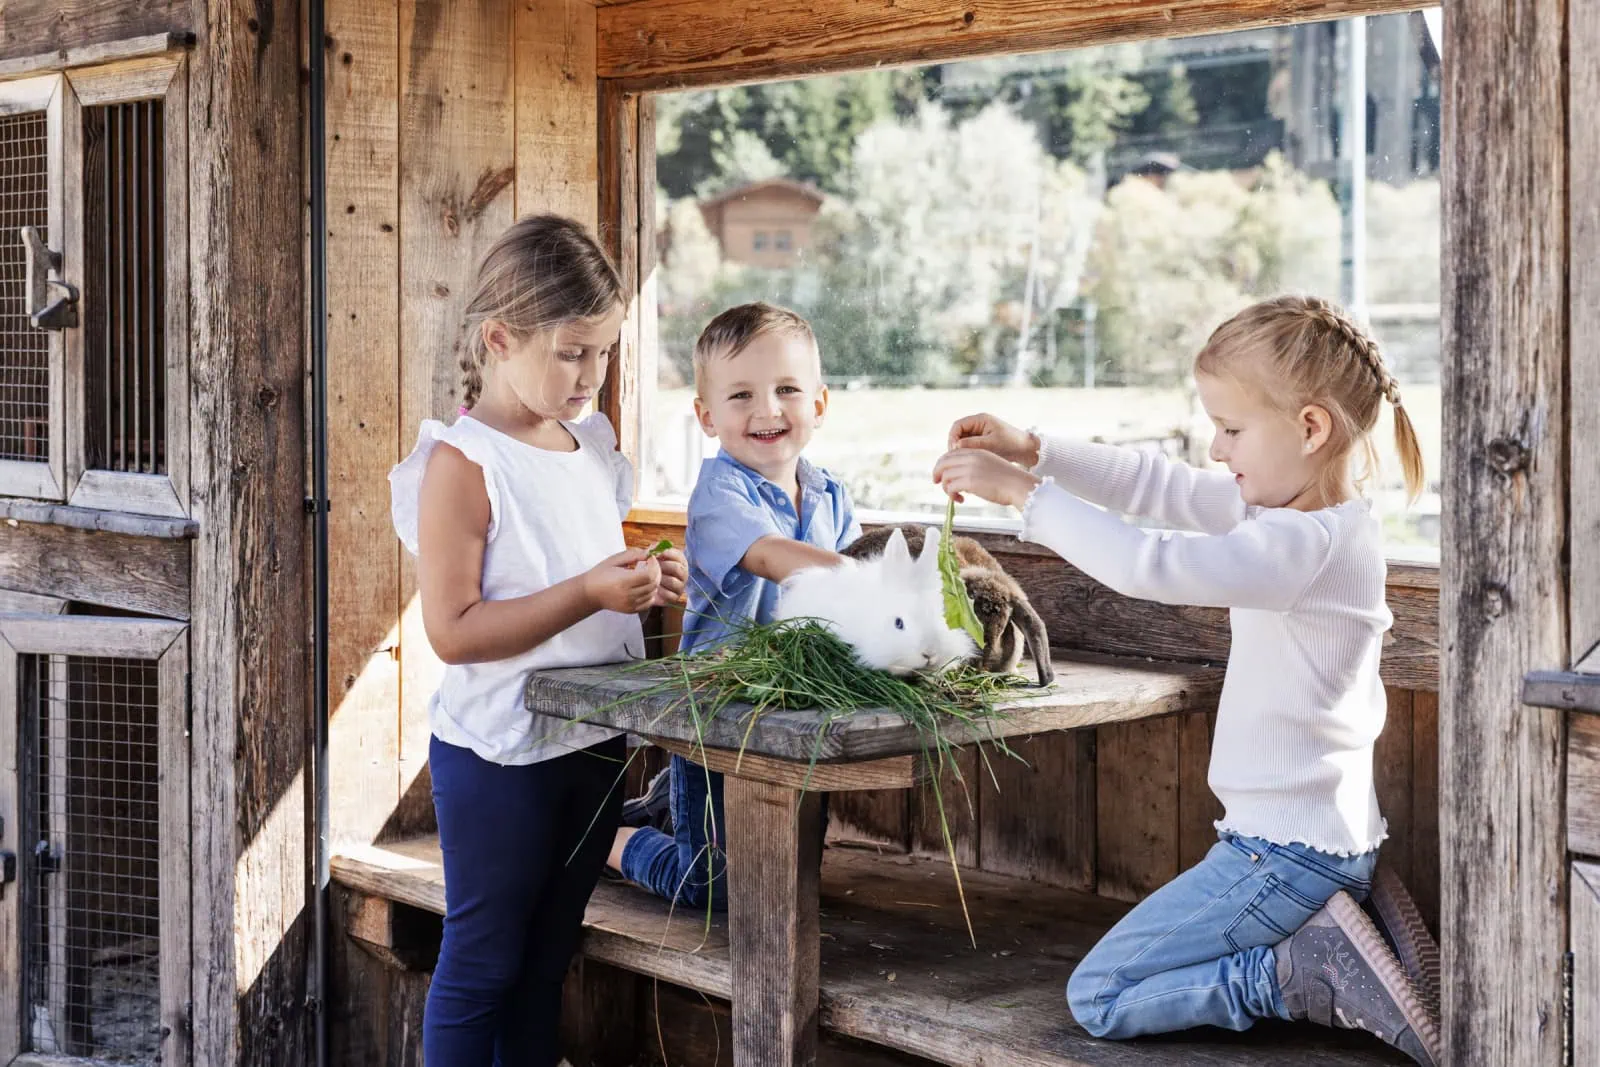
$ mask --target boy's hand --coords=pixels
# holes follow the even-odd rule
[[[659,565],[660,577],[659,585],[651,602],[652,606],[663,606],[683,603],[688,575],[687,561],[681,549],[668,548],[654,556],[654,561]]]
[[[987,413],[982,413],[961,418],[954,423],[949,433],[947,447],[951,449],[977,449],[989,451],[1008,461],[1030,468],[1037,464],[1039,457],[1039,443],[1036,436]]]
[[[995,503],[1021,508],[1042,479],[991,452],[972,447],[953,449],[938,460],[933,471],[933,480],[959,503],[968,492]]]
[[[638,613],[652,605],[660,584],[662,573],[655,560],[648,558],[645,549],[629,549],[605,559],[583,574],[583,586],[586,596],[597,608],[622,613]]]

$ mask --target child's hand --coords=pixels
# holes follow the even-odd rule
[[[1021,508],[1042,479],[992,452],[973,447],[955,449],[947,453],[936,463],[932,479],[959,503],[968,492],[995,503]]]
[[[987,413],[981,413],[960,418],[950,429],[947,447],[951,449],[977,449],[989,451],[1007,460],[1030,468],[1037,464],[1039,457],[1039,443],[1034,435]]]
[[[636,614],[652,605],[661,581],[662,571],[643,549],[628,549],[604,560],[583,574],[584,593],[600,609]]]
[[[659,565],[660,581],[651,606],[661,606],[683,603],[688,574],[686,559],[681,549],[669,548],[657,554],[654,558]]]

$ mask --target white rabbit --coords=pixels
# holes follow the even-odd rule
[[[808,568],[794,573],[782,583],[776,614],[777,619],[815,618],[853,648],[862,664],[900,676],[920,671],[941,672],[972,657],[977,647],[968,633],[945,624],[941,578],[937,561],[941,530],[937,527],[928,527],[921,554],[913,560],[902,533],[896,529],[879,556],[862,561],[847,558],[838,566]]]

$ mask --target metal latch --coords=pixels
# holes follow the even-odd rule
[[[79,299],[78,289],[67,282],[48,277],[50,271],[59,273],[63,265],[63,254],[49,249],[36,227],[29,226],[20,228],[20,235],[26,254],[27,307],[31,323],[38,329],[58,330],[77,326],[79,322],[77,303]],[[51,285],[66,291],[51,302],[49,298]]]

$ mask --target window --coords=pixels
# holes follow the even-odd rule
[[[818,333],[833,406],[810,454],[842,476],[864,510],[942,512],[944,499],[926,477],[952,419],[990,409],[1016,422],[1147,448],[1204,463],[1211,432],[1188,377],[1192,357],[1214,325],[1249,302],[1287,290],[1328,295],[1365,317],[1386,351],[1422,440],[1431,483],[1420,507],[1407,511],[1384,420],[1377,440],[1388,461],[1370,489],[1401,552],[1437,553],[1439,442],[1439,57],[1421,14],[1412,13],[820,78],[806,81],[667,94],[656,97],[658,220],[673,236],[658,272],[659,387],[645,414],[646,498],[682,504],[710,442],[693,426],[690,354],[695,334],[718,309],[756,298],[787,304],[807,316]],[[727,189],[773,176],[809,183],[826,194],[800,259],[769,267],[729,262],[696,207]],[[1349,107],[1353,72],[1364,74],[1366,106]],[[975,503],[967,516],[1004,514]]]
[[[769,246],[769,235],[767,231],[756,230],[753,235],[752,242],[753,250],[759,252],[767,250]]]
[[[93,507],[178,516],[187,514],[187,173],[183,61],[175,56],[0,84],[0,279],[5,283],[0,311],[0,492]]]
[[[793,235],[791,231],[787,230],[781,230],[776,233],[774,240],[774,248],[778,251],[785,252],[792,251],[793,247]]]

